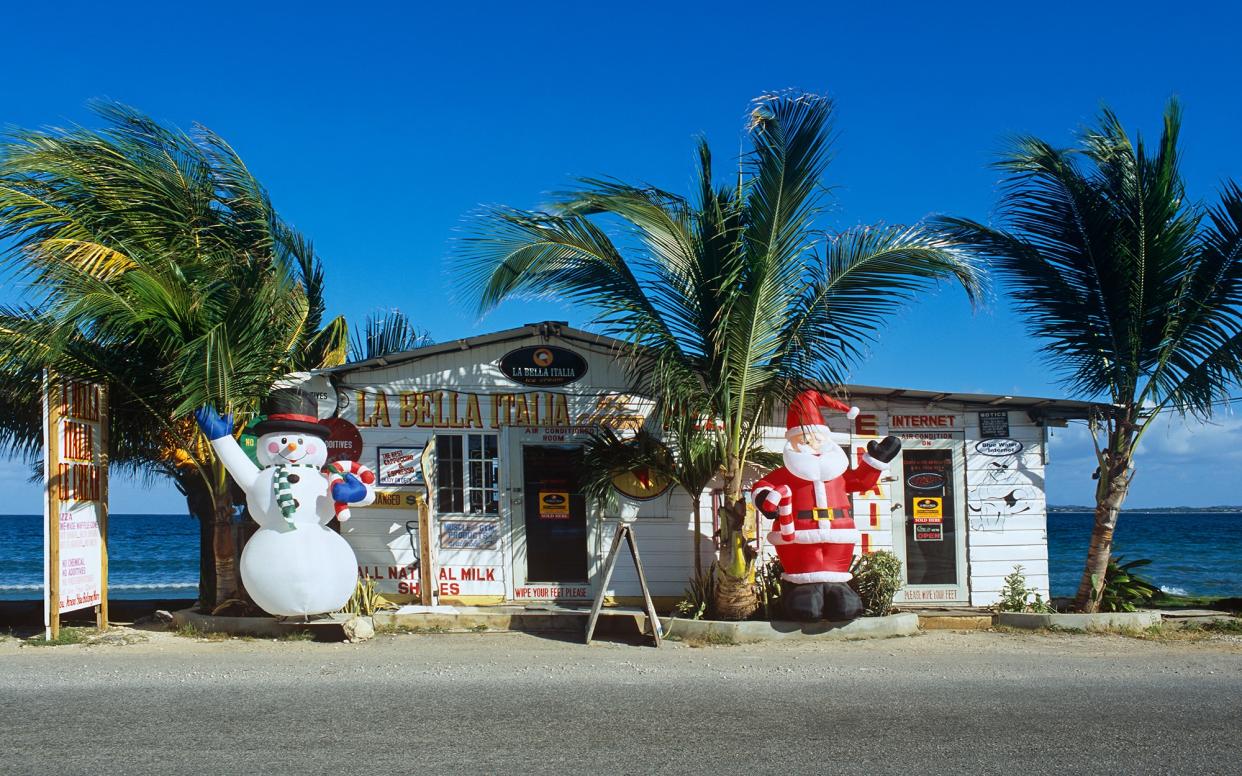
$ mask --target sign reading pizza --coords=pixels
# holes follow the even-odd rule
[[[587,363],[581,355],[570,350],[555,346],[547,345],[518,348],[504,355],[498,362],[498,369],[509,379],[522,385],[543,387],[568,385],[582,379],[587,371]]]

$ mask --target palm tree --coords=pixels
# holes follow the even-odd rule
[[[981,287],[976,267],[941,238],[916,228],[875,227],[828,235],[815,230],[825,193],[820,179],[827,164],[833,103],[823,95],[791,94],[763,95],[753,103],[747,132],[751,146],[733,182],[717,187],[708,144],[699,141],[697,190],[690,200],[662,190],[610,180],[584,180],[581,189],[558,197],[548,213],[497,207],[486,210],[458,246],[464,279],[484,312],[512,297],[553,295],[593,309],[598,328],[629,343],[636,389],[659,399],[657,413],[690,412],[720,425],[727,509],[721,520],[721,552],[716,564],[717,609],[726,617],[745,619],[757,605],[753,590],[753,553],[748,553],[741,527],[744,476],[750,451],[760,446],[762,430],[776,408],[807,382],[840,383],[849,364],[858,361],[881,321],[902,302],[943,278],[955,278],[972,298]],[[615,222],[628,228],[628,241],[618,245],[604,229]]]
[[[139,471],[172,477],[203,527],[202,602],[215,604],[237,595],[237,541],[230,481],[187,413],[204,404],[215,404],[244,421],[277,378],[290,371],[338,364],[344,360],[347,330],[343,318],[323,325],[323,272],[310,244],[280,219],[262,187],[223,139],[200,127],[191,135],[164,127],[130,108],[110,103],[97,106],[105,128],[15,132],[0,148],[0,243],[7,242],[3,268],[26,288],[26,304],[0,311],[0,389],[8,406],[0,424],[0,446],[30,456],[38,455],[38,376],[45,367],[110,384],[112,463]]]
[[[1144,434],[1165,409],[1206,419],[1242,376],[1242,189],[1226,182],[1219,203],[1211,208],[1187,200],[1178,165],[1181,109],[1175,100],[1164,111],[1162,136],[1154,150],[1129,138],[1116,115],[1105,109],[1096,126],[1081,132],[1078,148],[1063,150],[1034,137],[1020,137],[998,165],[1005,175],[1001,204],[1001,227],[991,228],[964,218],[941,218],[946,237],[969,245],[992,262],[1032,335],[1043,341],[1042,354],[1070,388],[1090,397],[1101,397],[1111,405],[1090,423],[1098,460],[1094,526],[1075,606],[1084,611],[1098,611],[1118,515],[1135,475],[1133,457]]]
[[[406,314],[394,308],[379,314],[369,314],[362,329],[355,328],[355,332],[349,344],[348,358],[352,363],[415,349],[429,345],[434,343],[429,331],[417,327]]]

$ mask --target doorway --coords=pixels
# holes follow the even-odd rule
[[[920,440],[922,444],[905,447],[894,466],[900,473],[899,484],[894,493],[894,548],[903,562],[904,586],[898,598],[910,603],[935,602],[955,603],[968,601],[964,475],[964,459],[961,443],[955,440]]]
[[[523,464],[525,519],[526,583],[584,583],[588,581],[587,525],[585,497],[581,491],[579,479],[582,463],[582,448],[577,446],[525,445],[523,449]]]

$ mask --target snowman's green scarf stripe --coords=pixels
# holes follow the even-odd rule
[[[271,465],[264,468],[275,468],[275,472],[272,481],[273,493],[282,515],[287,525],[292,529],[296,530],[296,526],[293,522],[292,518],[296,510],[295,500],[292,493],[292,488],[289,478],[291,468],[305,468],[318,469],[319,467],[309,464],[284,464],[282,465]]]

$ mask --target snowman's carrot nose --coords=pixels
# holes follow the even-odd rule
[[[295,451],[299,448],[296,442],[289,442],[286,447],[288,451]]]

